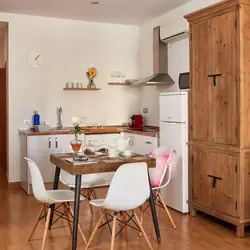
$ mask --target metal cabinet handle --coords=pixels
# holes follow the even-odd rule
[[[49,137],[48,142],[48,148],[51,148],[51,137]]]
[[[146,144],[152,144],[152,142],[148,141],[146,141]]]
[[[58,148],[58,139],[59,138],[55,137],[55,148]]]

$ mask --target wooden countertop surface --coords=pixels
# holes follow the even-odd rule
[[[155,131],[140,131],[122,127],[117,127],[113,126],[115,127],[94,128],[92,127],[82,128],[81,131],[82,134],[103,134],[118,133],[123,132],[137,134],[141,135],[154,137],[158,135],[159,129],[158,127],[152,127],[157,130]],[[49,135],[57,135],[70,134],[74,134],[74,131],[70,130],[61,130],[63,131],[58,130],[42,132],[34,132],[30,130],[23,130],[19,132],[21,133],[19,134],[23,134],[27,136]],[[152,128],[151,125],[150,128]]]

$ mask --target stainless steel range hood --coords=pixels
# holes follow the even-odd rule
[[[153,30],[153,75],[143,79],[138,79],[140,80],[132,85],[133,86],[158,86],[174,84],[174,83],[173,79],[169,76],[168,71],[168,44],[165,43],[160,40],[160,25],[159,27],[155,27]]]

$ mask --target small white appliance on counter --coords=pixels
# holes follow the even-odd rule
[[[160,94],[160,146],[169,147],[175,149],[178,157],[176,171],[169,184],[167,187],[162,189],[162,195],[165,202],[168,206],[183,213],[188,213],[188,148],[187,144],[188,140],[188,92],[180,91],[181,92],[165,93]]]

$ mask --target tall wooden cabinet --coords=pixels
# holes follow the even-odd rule
[[[250,225],[250,0],[227,0],[185,16],[190,24],[190,102],[189,110],[190,118],[189,165],[189,184],[190,210],[192,214],[199,210],[224,220],[237,226],[237,236],[243,237],[245,225]]]

